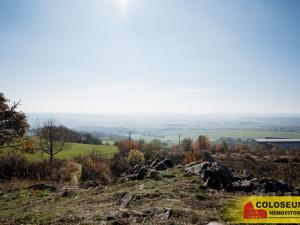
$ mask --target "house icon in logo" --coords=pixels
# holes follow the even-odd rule
[[[249,202],[244,205],[244,213],[243,218],[246,219],[263,219],[268,217],[267,215],[267,211],[262,209],[255,209],[252,203],[253,202]]]

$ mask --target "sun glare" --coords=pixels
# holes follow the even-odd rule
[[[129,2],[127,1],[129,0],[117,0],[118,2],[118,6],[119,4],[120,8],[126,8],[127,7]]]
[[[117,5],[120,11],[120,13],[122,16],[126,16],[128,12],[128,8],[130,3],[131,3],[131,0],[117,0]]]

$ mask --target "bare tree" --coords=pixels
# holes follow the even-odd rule
[[[63,126],[57,126],[54,120],[50,119],[45,122],[43,127],[37,129],[37,135],[39,138],[40,147],[42,151],[49,155],[49,160],[51,164],[54,156],[60,152],[69,148],[71,146],[68,142],[69,138],[69,133],[70,135],[69,129]]]

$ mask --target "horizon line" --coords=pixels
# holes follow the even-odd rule
[[[198,115],[207,116],[211,115],[212,116],[216,116],[220,115],[227,116],[235,115],[248,116],[254,115],[256,116],[260,115],[262,116],[271,115],[276,116],[274,115],[281,116],[299,116],[300,118],[300,112],[298,113],[270,113],[259,113],[261,112],[254,113],[248,112],[250,113],[198,113],[178,112],[128,112],[94,112],[96,113],[90,112],[92,113],[86,112],[23,112],[26,114],[58,114],[62,115],[66,114],[79,115]]]

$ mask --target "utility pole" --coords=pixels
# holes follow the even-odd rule
[[[179,145],[179,150],[181,150],[181,134],[178,135],[179,139],[179,144],[178,147]]]
[[[134,132],[128,132],[129,137],[128,135],[128,140],[131,141],[131,134]]]

